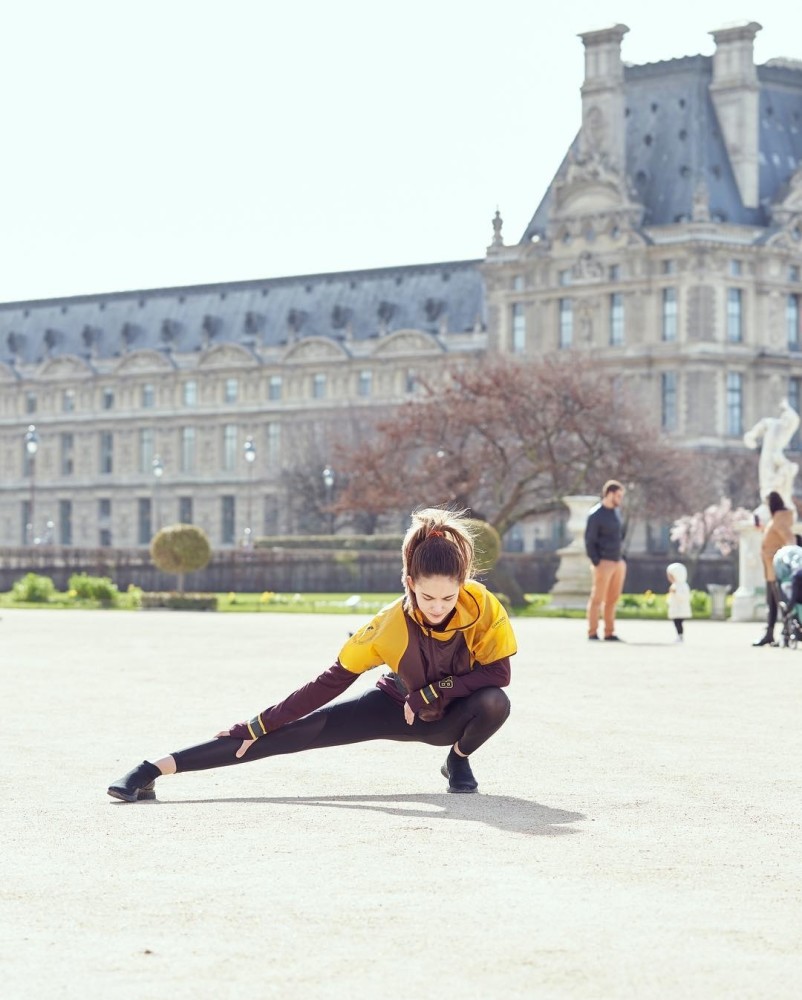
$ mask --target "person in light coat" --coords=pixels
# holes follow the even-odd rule
[[[673,621],[676,632],[675,642],[684,642],[684,630],[683,621],[692,617],[690,588],[687,582],[687,570],[684,564],[678,562],[674,562],[668,565],[666,572],[669,585],[667,598],[668,616]]]

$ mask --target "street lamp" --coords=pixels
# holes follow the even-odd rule
[[[159,487],[164,471],[164,467],[160,458],[157,454],[152,461],[152,470],[154,477],[153,503],[154,507],[154,523],[155,529],[152,534],[158,533],[160,522],[159,499]]]
[[[322,476],[325,490],[326,503],[329,508],[331,507],[335,477],[334,471],[327,465],[323,470]],[[334,535],[334,515],[333,511],[329,510],[329,517],[330,521],[329,528],[329,533]]]
[[[256,458],[256,448],[252,437],[249,436],[244,443],[243,447],[244,457],[247,465],[248,473],[248,478],[246,500],[247,508],[246,525],[244,533],[244,547],[249,548],[253,546],[252,530],[252,488],[254,463]]]
[[[24,440],[30,474],[29,523],[26,524],[26,536],[28,544],[35,544],[35,476],[36,456],[39,445],[39,437],[35,425],[31,424],[28,428]]]

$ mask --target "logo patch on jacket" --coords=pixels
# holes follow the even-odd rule
[[[375,626],[369,623],[363,627],[358,631],[350,636],[351,641],[358,644],[364,644],[369,642],[372,640],[375,630]]]
[[[453,678],[449,676],[444,678],[438,682],[438,687],[442,689],[451,689],[454,685]]]

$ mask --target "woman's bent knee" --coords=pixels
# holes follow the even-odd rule
[[[478,713],[502,723],[509,716],[511,708],[509,698],[501,688],[493,687],[488,687],[475,692],[473,696]]]

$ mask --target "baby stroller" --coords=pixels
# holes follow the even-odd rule
[[[795,649],[802,638],[802,547],[790,544],[779,549],[773,558],[776,580],[778,609],[782,624],[779,646]]]

